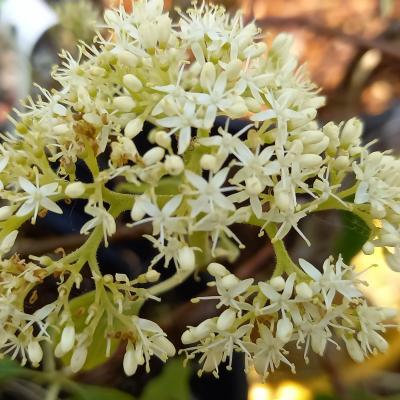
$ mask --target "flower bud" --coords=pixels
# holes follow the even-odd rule
[[[147,49],[152,49],[156,47],[158,39],[157,34],[157,28],[152,23],[148,22],[140,25],[138,29],[140,36],[140,42],[143,47]]]
[[[177,258],[180,268],[181,268],[186,271],[193,271],[195,268],[196,264],[194,251],[190,247],[186,246],[178,250],[178,253]]]
[[[163,14],[157,19],[158,41],[161,43],[167,43],[171,34],[171,20],[167,14]]]
[[[361,348],[357,340],[353,338],[345,340],[346,347],[349,355],[355,362],[359,363],[363,362],[365,358]]]
[[[164,166],[167,172],[171,175],[176,176],[182,173],[184,169],[184,163],[181,157],[176,155],[167,155],[164,164]]]
[[[128,51],[125,50],[118,53],[118,59],[120,63],[130,67],[135,67],[138,65],[139,61],[137,56],[132,53]]]
[[[176,354],[176,350],[174,346],[171,342],[172,341],[168,340],[165,336],[159,336],[155,339],[154,340],[155,344],[161,348],[166,354],[168,357],[172,357]]]
[[[0,255],[2,255],[8,253],[14,245],[16,239],[18,234],[18,230],[13,230],[15,231],[10,232],[2,241],[0,245]]]
[[[358,145],[359,141],[363,128],[363,124],[359,119],[354,117],[347,121],[342,130],[340,138],[341,145],[345,148],[351,145]]]
[[[126,88],[132,92],[137,92],[141,90],[143,86],[142,82],[134,75],[132,74],[125,74],[123,78],[123,83]]]
[[[43,357],[43,352],[41,347],[38,341],[36,340],[31,340],[28,345],[27,350],[29,359],[33,365],[34,366],[38,366],[38,365],[41,361]]]
[[[305,153],[316,154],[320,154],[328,148],[329,144],[329,138],[325,136],[320,142],[316,143],[308,144],[304,146],[304,151]]]
[[[61,336],[60,344],[60,348],[61,350],[64,354],[68,352],[73,348],[75,341],[75,329],[74,325],[70,324],[72,325],[67,325],[63,330]]]
[[[138,364],[136,357],[135,349],[132,344],[128,344],[127,349],[124,355],[123,362],[123,367],[124,371],[127,376],[131,376],[135,374],[136,370],[137,370]]]
[[[217,160],[215,156],[209,154],[205,154],[201,157],[200,161],[200,165],[203,170],[207,170],[214,171],[216,168],[217,164]]]
[[[222,312],[221,315],[218,317],[217,322],[217,329],[221,331],[225,331],[231,328],[236,319],[236,313],[233,309],[229,308]]]
[[[133,221],[138,221],[142,220],[146,213],[146,212],[143,206],[143,202],[142,202],[140,197],[138,197],[135,201],[135,202],[132,208],[130,215]]]
[[[143,162],[146,166],[149,166],[161,161],[165,154],[165,150],[163,148],[156,146],[158,147],[154,147],[146,152],[143,156],[142,158]]]
[[[53,132],[57,135],[67,134],[70,130],[68,124],[60,124],[53,127]]]
[[[208,335],[210,333],[209,320],[204,320],[206,321],[201,322],[198,326],[193,328],[192,332],[194,336],[195,338],[196,336],[197,341],[202,339]]]
[[[4,207],[0,207],[0,221],[2,221],[6,220],[12,216],[13,212],[13,210],[11,206],[2,206]]]
[[[229,275],[229,271],[221,264],[215,262],[208,264],[207,270],[210,274],[211,275],[215,277],[223,277]]]
[[[78,181],[76,182],[74,182],[67,185],[65,189],[65,193],[68,197],[73,198],[78,198],[82,196],[85,192],[85,186],[82,182]]]
[[[283,290],[285,287],[285,281],[283,277],[282,276],[279,276],[272,278],[269,283],[273,288],[279,292]]]
[[[253,113],[256,113],[260,112],[262,108],[259,102],[253,98],[252,97],[248,97],[246,98],[245,99],[246,105],[249,111]]]
[[[381,315],[382,320],[389,320],[393,319],[397,316],[398,312],[396,309],[387,307],[384,307],[379,310],[379,314]]]
[[[286,343],[291,339],[293,331],[293,325],[289,319],[287,318],[283,318],[278,321],[277,326],[276,335],[282,342]]]
[[[322,163],[323,162],[322,157],[316,154],[302,154],[299,158],[299,163],[301,167],[306,168],[315,168],[319,167]]]
[[[171,144],[171,137],[164,131],[157,131],[155,134],[155,143],[160,146],[167,149],[170,148]]]
[[[216,79],[216,72],[215,65],[211,62],[206,62],[203,67],[200,76],[200,84],[202,88],[206,90],[212,87],[213,86]]]
[[[379,351],[383,353],[387,351],[389,346],[387,341],[379,334],[375,331],[371,330],[369,334],[368,335],[368,339],[371,344],[376,347]]]
[[[113,103],[117,110],[123,112],[129,112],[133,110],[136,106],[136,102],[129,96],[119,96],[114,98]]]
[[[227,65],[227,66],[225,70],[226,71],[228,80],[231,80],[236,79],[239,77],[240,73],[242,70],[242,61],[241,61],[237,59],[232,61]]]
[[[291,208],[292,204],[289,194],[286,191],[282,190],[276,190],[274,194],[274,197],[276,205],[283,212],[288,210]]]
[[[306,145],[308,144],[312,144],[320,142],[325,136],[324,133],[319,130],[311,130],[313,131],[308,131],[302,132],[300,138],[302,142]]]
[[[369,241],[368,241],[363,245],[362,250],[366,255],[372,255],[374,253],[374,249],[375,247],[373,243]]]
[[[320,334],[316,333],[311,333],[311,347],[314,352],[322,357],[327,343],[327,338],[324,336]]]
[[[181,337],[181,342],[185,345],[193,343],[197,341],[197,339],[193,334],[192,329],[187,329],[189,330],[184,331]]]
[[[306,283],[304,282],[300,282],[302,283],[297,284],[295,290],[296,288],[296,292],[300,298],[307,300],[312,298],[313,294],[311,287]]]
[[[239,280],[236,276],[232,274],[228,274],[221,279],[221,283],[224,289],[229,290],[236,286],[239,282]]]
[[[344,155],[336,158],[333,162],[333,166],[336,170],[340,171],[348,167],[350,163],[349,158],[349,157]]]
[[[138,135],[143,129],[144,121],[140,118],[136,118],[132,120],[126,125],[124,132],[127,138],[132,139]]]
[[[148,282],[156,282],[158,281],[160,277],[160,273],[158,271],[151,269],[152,270],[148,270],[145,274],[145,277]]]
[[[71,358],[70,365],[71,370],[73,373],[77,373],[80,369],[81,370],[84,365],[86,361],[87,355],[87,348],[82,345],[77,348],[74,351]]]

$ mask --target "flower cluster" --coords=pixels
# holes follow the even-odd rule
[[[368,355],[386,351],[389,345],[382,335],[388,326],[384,321],[395,316],[395,310],[370,306],[356,286],[360,281],[353,275],[351,267],[344,264],[341,257],[334,263],[330,257],[323,263],[322,272],[303,259],[299,260],[301,268],[286,277],[276,276],[267,281],[255,284],[253,279],[240,280],[219,263],[211,263],[208,267],[208,271],[215,279],[214,284],[219,295],[201,298],[195,300],[218,300],[217,309],[223,306],[224,310],[219,316],[205,320],[195,327],[191,327],[182,334],[182,343],[191,346],[184,350],[189,360],[200,354],[201,368],[198,373],[211,372],[218,377],[220,363],[227,363],[227,369],[231,368],[233,352],[240,352],[244,354],[247,368],[252,365],[264,379],[283,363],[289,366],[293,373],[296,367],[289,359],[287,347],[292,343],[299,349],[303,349],[305,363],[309,361],[308,354],[310,350],[322,356],[329,341],[339,350],[338,340],[342,339],[349,355],[355,362],[362,362]]]
[[[61,90],[43,91],[38,100],[27,98],[24,111],[16,111],[15,130],[1,135],[0,158],[0,286],[1,352],[30,359],[35,366],[41,361],[41,342],[52,341],[56,357],[66,357],[74,373],[84,366],[95,337],[104,337],[106,356],[120,338],[128,341],[124,362],[125,373],[132,374],[154,354],[163,361],[176,352],[156,323],[136,317],[141,303],[179,284],[197,269],[244,246],[232,230],[232,224],[253,224],[268,235],[277,253],[279,276],[269,282],[255,286],[251,280],[241,282],[224,270],[215,273],[221,306],[228,307],[218,320],[208,320],[184,335],[184,343],[202,341],[193,353],[204,352],[204,371],[215,370],[222,359],[230,358],[233,350],[241,349],[264,375],[283,361],[288,363],[283,346],[291,340],[322,353],[333,329],[343,338],[352,357],[360,360],[375,347],[383,351],[385,342],[377,332],[383,330],[381,311],[368,307],[352,283],[342,277],[349,272],[339,259],[336,265],[327,260],[322,273],[301,262],[311,281],[294,272],[293,262],[281,258],[284,237],[293,229],[310,245],[301,228],[301,221],[311,213],[329,209],[350,210],[365,221],[372,234],[362,250],[370,254],[376,246],[384,247],[391,267],[400,270],[400,161],[386,153],[371,152],[361,143],[362,123],[356,119],[320,127],[316,120],[317,111],[325,101],[291,52],[292,37],[280,33],[269,47],[261,40],[260,31],[253,23],[245,25],[239,13],[230,18],[222,7],[202,4],[182,13],[175,24],[163,9],[163,0],[138,0],[131,15],[122,8],[105,12],[107,33],[99,34],[93,45],[81,44],[78,59],[63,51],[63,64],[52,73]],[[28,257],[27,261],[9,253],[21,227],[50,213],[63,213],[74,198],[84,203],[88,220],[80,229],[89,238],[79,249],[59,257]],[[128,227],[148,223],[153,231],[147,237],[157,251],[146,272],[133,280],[122,274],[102,275],[95,254],[102,241],[107,245],[118,228],[117,217],[129,213]],[[24,312],[24,302],[36,303],[40,284],[49,276],[58,280],[58,298],[31,316]],[[83,267],[90,271],[95,289],[91,294],[71,300],[71,289],[80,287]],[[175,274],[165,282],[157,283],[159,265],[176,268]],[[232,119],[246,119],[249,124],[233,132]],[[91,176],[82,182],[76,169],[86,166]],[[335,299],[336,292],[345,299],[339,304]],[[213,129],[223,116],[226,122]]]

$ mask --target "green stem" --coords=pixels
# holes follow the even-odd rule
[[[160,295],[170,290],[176,286],[180,284],[190,276],[193,272],[192,270],[184,271],[186,270],[181,270],[179,271],[178,271],[171,277],[151,287],[148,291],[151,295]]]
[[[52,384],[51,384],[48,389],[45,400],[58,400],[59,398],[59,394],[61,387],[61,385],[57,382]]]

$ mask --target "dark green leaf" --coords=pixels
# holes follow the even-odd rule
[[[140,400],[188,400],[190,396],[189,382],[190,370],[189,368],[184,368],[180,359],[174,359],[166,363],[161,374],[150,382],[145,388]]]
[[[368,240],[370,233],[370,229],[366,223],[358,216],[348,211],[340,211],[341,218],[343,226],[342,232],[338,238],[335,248],[336,255],[340,254],[343,256],[344,262],[349,263],[354,256],[360,251],[364,243]]]
[[[19,377],[26,375],[26,374],[30,372],[24,368],[18,363],[12,360],[8,359],[4,359],[0,361],[0,381],[6,380]]]
[[[76,385],[76,389],[74,390],[74,394],[71,400],[134,400],[134,397],[130,396],[130,395],[119,390],[105,387],[90,385],[85,385],[79,384],[81,385]]]

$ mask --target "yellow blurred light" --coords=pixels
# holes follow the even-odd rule
[[[360,285],[360,288],[374,305],[388,307],[398,307],[400,304],[400,278],[399,274],[388,267],[384,257],[382,248],[375,248],[373,255],[366,255],[361,252],[353,258],[352,263],[356,268],[357,272],[365,271],[360,275],[360,279],[373,283],[369,286]],[[376,265],[375,267],[367,269],[372,265]]]
[[[298,383],[290,381],[281,383],[277,390],[274,400],[311,400],[312,394],[310,390],[304,386]]]
[[[270,387],[264,384],[254,384],[250,386],[250,387],[248,399],[251,400],[272,400],[272,391]]]

